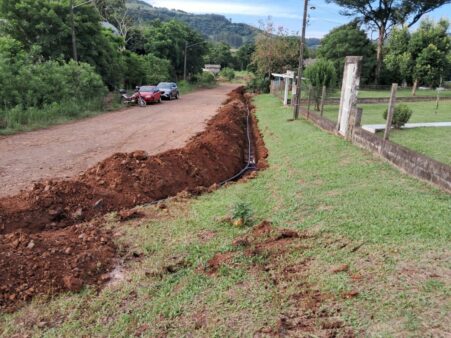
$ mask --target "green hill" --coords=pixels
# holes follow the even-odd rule
[[[129,0],[127,6],[129,7],[131,16],[136,20],[143,23],[158,19],[162,21],[166,21],[174,19],[184,22],[194,29],[198,31],[213,41],[229,43],[232,47],[238,48],[247,42],[252,41],[259,30],[249,25],[241,23],[234,23],[222,15],[212,14],[193,14],[178,10],[172,10],[165,8],[154,7],[144,1],[136,0]]]

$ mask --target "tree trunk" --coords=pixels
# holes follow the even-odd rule
[[[377,58],[376,69],[375,80],[375,84],[379,84],[380,82],[380,78],[382,69],[383,59],[383,46],[385,38],[385,26],[382,26],[379,30],[379,34],[377,48]]]
[[[416,92],[418,84],[418,80],[415,80],[413,86],[412,92],[412,96],[416,96]]]

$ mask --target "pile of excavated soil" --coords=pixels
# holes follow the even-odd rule
[[[95,284],[102,283],[108,280],[108,274],[115,261],[115,248],[110,239],[110,234],[94,225],[85,224],[68,227],[60,230],[29,234],[22,232],[14,232],[0,237],[0,311],[10,311],[39,294],[51,296],[63,291],[78,291],[86,284]]]
[[[239,173],[247,161],[246,117],[250,106],[250,96],[246,95],[242,87],[232,92],[216,116],[209,121],[205,131],[193,137],[184,148],[168,151],[151,157],[142,151],[116,154],[96,165],[77,177],[64,181],[49,181],[37,184],[15,196],[0,199],[0,309],[10,309],[38,294],[52,294],[66,290],[76,291],[83,285],[101,283],[105,278],[105,274],[113,268],[114,248],[110,234],[98,227],[77,225],[91,220],[112,211],[120,211],[141,204],[157,201],[185,191],[195,195]],[[263,159],[267,153],[255,123],[255,118],[251,118],[255,149],[254,155],[261,168],[265,166]]]
[[[196,193],[210,186],[221,182],[233,176],[243,168],[247,159],[246,118],[247,108],[250,103],[250,97],[244,94],[244,88],[239,88],[231,93],[226,103],[215,117],[210,120],[205,131],[197,135],[183,148],[169,151],[151,157],[141,150],[131,153],[118,153],[92,167],[78,177],[67,181],[51,181],[34,185],[32,190],[23,192],[17,196],[0,199],[0,235],[19,230],[30,233],[59,228],[89,220],[100,215],[173,196],[182,191]],[[267,155],[253,118],[252,128],[255,136],[257,162]]]

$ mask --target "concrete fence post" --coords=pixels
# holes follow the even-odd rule
[[[289,90],[290,80],[289,78],[285,78],[284,80],[285,84],[284,91],[284,105],[287,106],[288,104],[288,100]]]
[[[347,136],[350,116],[357,107],[358,92],[360,84],[361,67],[363,56],[346,56],[345,62],[342,86],[340,104],[337,126],[337,130],[342,136]]]
[[[393,83],[395,84],[392,84],[391,94],[389,103],[387,117],[386,126],[384,134],[384,140],[388,140],[392,125],[393,116],[396,103],[396,96],[398,87],[398,83]]]

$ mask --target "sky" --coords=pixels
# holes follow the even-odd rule
[[[222,14],[234,22],[240,22],[250,24],[259,28],[261,22],[271,16],[273,22],[278,26],[282,26],[290,31],[290,33],[299,33],[302,19],[303,0],[286,0],[282,1],[274,0],[248,0],[244,1],[236,0],[145,0],[151,4],[158,7],[164,7],[172,9],[179,9],[187,12],[203,14],[211,13]],[[351,18],[339,15],[340,9],[337,5],[328,4],[323,0],[310,0],[310,7],[314,6],[315,9],[309,11],[310,15],[309,24],[307,31],[307,37],[315,37],[320,38],[326,34],[333,28],[349,22]],[[446,5],[429,14],[429,17],[436,19],[443,17],[451,18],[451,5]]]

